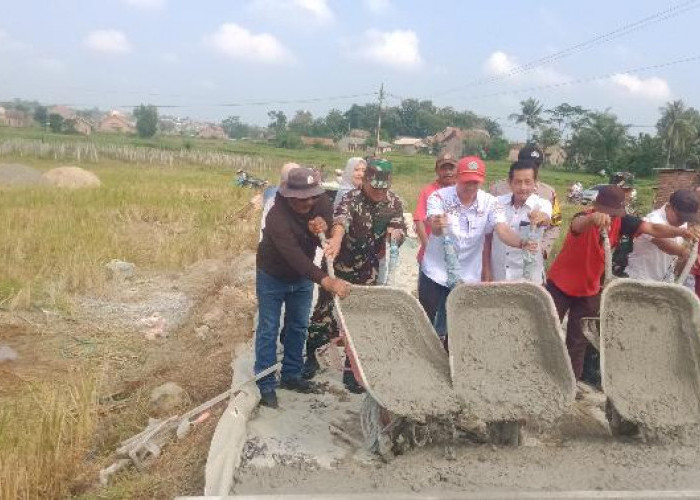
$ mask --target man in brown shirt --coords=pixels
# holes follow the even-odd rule
[[[332,206],[320,183],[320,176],[312,169],[300,167],[289,171],[287,182],[281,185],[274,204],[267,216],[262,240],[259,244],[256,259],[256,292],[258,303],[258,323],[255,340],[255,374],[260,373],[277,362],[276,349],[282,304],[285,308],[285,325],[284,352],[281,374],[281,387],[300,392],[312,392],[313,385],[301,377],[303,362],[303,350],[308,327],[314,282],[331,294],[346,297],[349,291],[349,284],[343,280],[331,278],[313,263],[315,251],[320,244],[318,234],[327,232],[332,222]],[[277,408],[276,379],[273,373],[257,382],[261,395],[261,404]]]

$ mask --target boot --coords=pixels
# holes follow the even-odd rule
[[[315,353],[311,352],[313,353],[308,354],[302,372],[302,378],[309,380],[313,379],[319,370],[320,366],[316,357]]]

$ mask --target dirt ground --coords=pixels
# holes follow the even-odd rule
[[[251,338],[255,304],[254,285],[254,253],[245,253],[229,261],[211,260],[201,261],[181,272],[162,274],[136,272],[132,279],[113,281],[101,295],[75,297],[69,311],[30,310],[0,313],[0,344],[11,347],[18,355],[17,360],[0,363],[0,403],[23,393],[28,396],[35,385],[50,380],[61,380],[78,371],[97,378],[96,402],[97,426],[93,444],[71,488],[72,493],[109,498],[135,498],[172,497],[178,494],[200,494],[203,489],[203,472],[210,439],[221,407],[183,440],[169,445],[146,473],[141,474],[131,469],[117,476],[106,490],[98,486],[98,470],[114,462],[112,454],[119,442],[143,430],[150,418],[179,414],[230,388],[232,351],[235,345]],[[150,391],[165,382],[174,382],[185,390],[181,405],[163,414],[149,405]]]

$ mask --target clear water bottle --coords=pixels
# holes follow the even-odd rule
[[[447,275],[447,287],[452,288],[458,284],[460,280],[459,273],[459,264],[457,248],[455,239],[448,229],[445,229],[442,237],[445,256]]]
[[[540,248],[543,232],[543,228],[539,227],[533,228],[530,224],[520,227],[520,236],[522,240],[529,243],[533,241],[537,243],[537,252],[532,252],[525,249],[522,250],[523,264],[523,279],[530,281],[539,282],[542,280],[542,276],[536,275],[537,269],[537,253]]]

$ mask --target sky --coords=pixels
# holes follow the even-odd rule
[[[525,130],[508,119],[524,98],[535,97],[549,109],[563,102],[601,110],[609,109],[637,131],[652,131],[664,103],[677,98],[700,108],[700,0],[516,1],[435,0],[81,0],[0,0],[0,101],[19,98],[54,104],[126,110],[144,102],[159,105],[161,113],[216,121],[234,114],[250,124],[267,125],[267,111],[278,108],[291,117],[297,109],[310,110],[316,117],[334,107],[344,111],[353,103],[376,101],[380,83],[384,85],[389,106],[398,104],[401,98],[432,99],[436,105],[470,110],[497,119],[510,139],[523,139]]]

